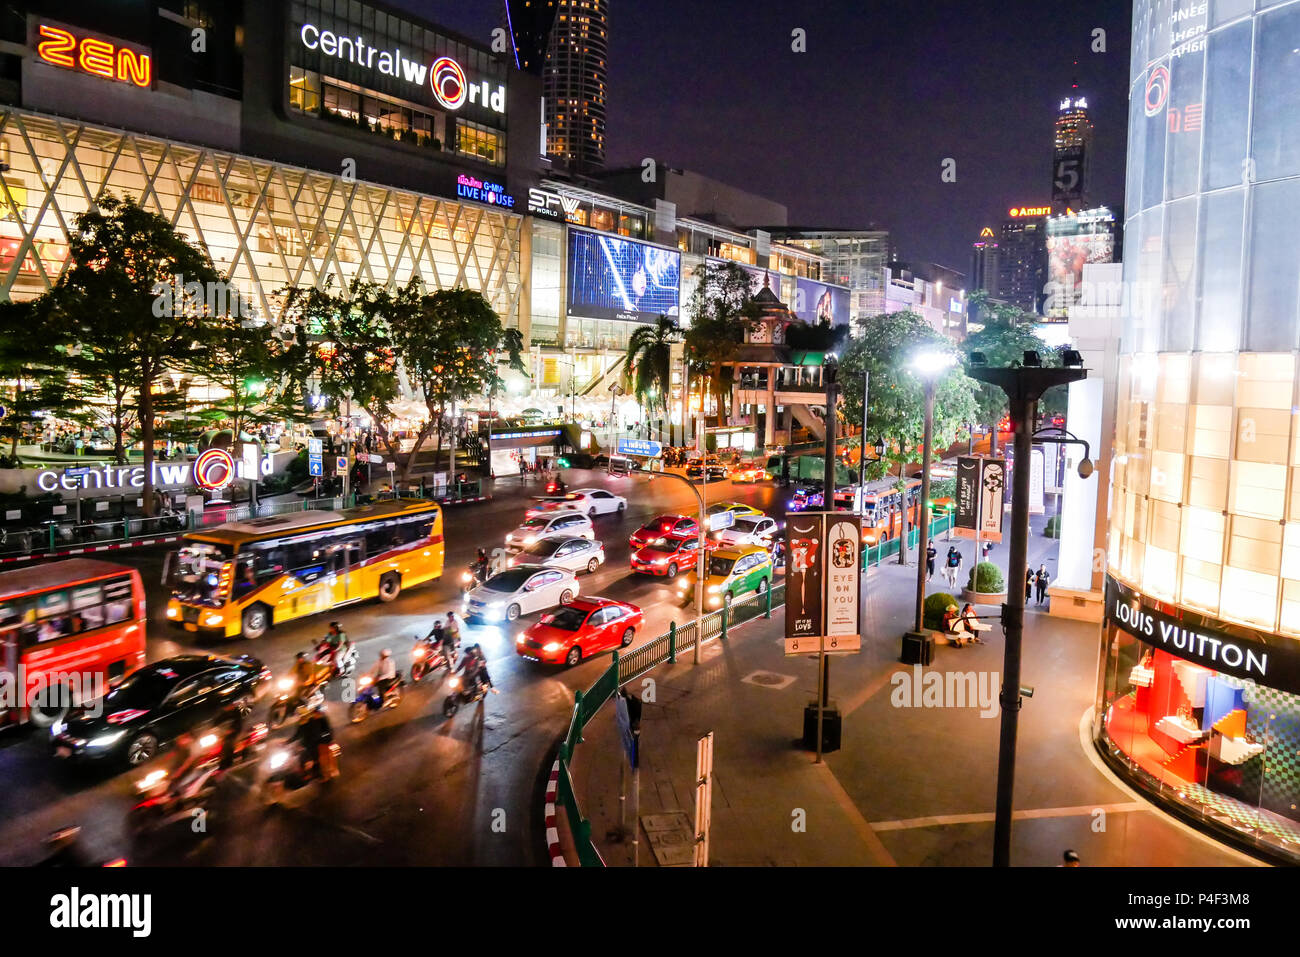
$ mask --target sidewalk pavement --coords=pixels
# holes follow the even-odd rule
[[[817,766],[801,744],[803,706],[815,700],[816,658],[785,658],[781,613],[737,627],[729,640],[704,647],[699,667],[688,660],[661,667],[628,687],[648,701],[642,707],[640,813],[666,847],[689,840],[694,811],[696,739],[714,732],[714,782],[710,855],[711,866],[808,865],[985,865],[991,864],[999,729],[996,704],[1004,648],[1000,623],[985,634],[986,644],[963,647],[939,646],[931,669],[947,676],[968,672],[993,706],[906,707],[902,694],[918,680],[911,667],[898,663],[902,634],[913,625],[916,567],[886,563],[866,575],[862,653],[832,659],[830,691],[843,713],[843,747]],[[1099,640],[1097,625],[1050,617],[1032,602],[1027,612],[1022,681],[1035,688],[1020,717],[1012,862],[1020,866],[1055,866],[1066,848],[1076,849],[1085,865],[1164,866],[1227,866],[1253,860],[1206,838],[1142,800],[1102,769],[1080,721],[1093,704]],[[631,865],[633,844],[608,838],[618,828],[621,750],[611,707],[604,707],[586,728],[571,770],[580,806],[592,823],[592,835],[608,865]],[[1042,537],[1042,518],[1035,518],[1029,556],[1035,569],[1044,560],[1053,572],[1057,541]],[[658,863],[643,828],[638,851],[641,867]],[[1005,544],[991,558],[1006,560]],[[680,832],[671,833],[673,811]]]

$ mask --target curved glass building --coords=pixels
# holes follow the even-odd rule
[[[1206,828],[1269,855],[1300,862],[1300,398],[1297,392],[1300,325],[1300,0],[1137,0],[1134,11],[1124,260],[1127,312],[1121,347],[1107,566],[1105,622],[1094,736],[1101,752],[1133,782]]]

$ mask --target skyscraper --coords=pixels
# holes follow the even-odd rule
[[[605,146],[607,54],[607,0],[506,0],[505,7],[517,67],[543,76],[547,153],[561,169],[575,173],[590,173],[604,167]]]
[[[998,279],[998,299],[1030,312],[1036,311],[1046,279],[1045,219],[1041,217],[1012,219],[1002,224],[997,261]]]
[[[1052,196],[1054,212],[1063,213],[1067,208],[1078,209],[1087,207],[1093,129],[1086,98],[1080,95],[1076,83],[1071,86],[1070,94],[1061,100],[1055,125]]]

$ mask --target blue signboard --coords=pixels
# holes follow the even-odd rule
[[[86,475],[92,472],[96,472],[100,471],[98,468],[89,466],[81,466],[77,467],[68,467],[63,470],[63,476],[70,478],[78,478]]]
[[[309,457],[309,475],[313,477],[319,477],[323,475],[323,464],[320,457]]]
[[[662,443],[656,441],[622,438],[620,437],[617,442],[617,453],[621,455],[632,455],[648,457],[656,457],[662,454]]]

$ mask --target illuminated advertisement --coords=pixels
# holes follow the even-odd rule
[[[1092,263],[1110,263],[1114,261],[1115,231],[1113,214],[1107,209],[1101,208],[1048,219],[1046,245],[1048,256],[1048,299],[1044,306],[1045,315],[1049,318],[1068,318],[1070,308],[1078,302],[1081,292],[1083,266]]]
[[[34,44],[38,58],[48,64],[113,81],[131,84],[144,89],[152,86],[152,63],[150,55],[107,40],[90,36],[48,23],[35,24]]]
[[[568,252],[568,315],[586,318],[652,322],[660,315],[674,317],[679,316],[679,291],[681,271],[681,255],[679,251],[607,234],[570,228]]]
[[[797,277],[794,301],[791,305],[791,311],[806,323],[825,323],[833,325],[847,325],[849,321],[849,290],[843,287],[833,286],[813,280]]]
[[[515,203],[514,197],[508,194],[504,185],[499,183],[483,180],[469,174],[460,174],[457,179],[456,196],[460,198],[500,206],[508,209],[514,207]]]

